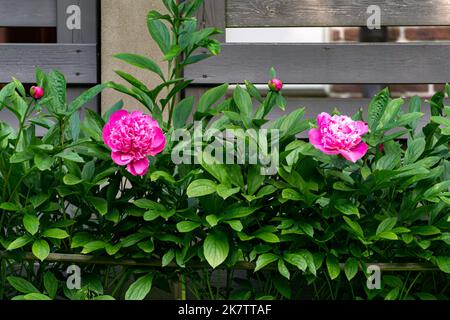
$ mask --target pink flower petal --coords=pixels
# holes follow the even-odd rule
[[[341,150],[340,153],[344,158],[354,163],[355,163],[360,159],[367,153],[368,149],[368,147],[366,143],[362,142],[360,144],[351,150],[347,151],[345,150]]]
[[[121,166],[129,164],[133,159],[134,158],[130,155],[119,152],[112,152],[112,154],[111,156],[113,161],[117,164]]]
[[[136,160],[132,161],[129,165],[128,163],[127,169],[132,175],[137,176],[143,176],[147,173],[149,166],[149,162],[148,158],[142,158],[144,159]]]
[[[317,118],[317,123],[319,127],[320,128],[324,126],[324,122],[325,122],[331,118],[331,117],[328,113],[322,112],[324,113],[319,114]]]
[[[330,155],[334,155],[339,154],[339,151],[337,150],[333,150],[327,149],[322,145],[321,136],[319,130],[315,128],[314,128],[309,131],[309,139],[311,144],[317,149],[321,151],[326,154]]]
[[[154,128],[154,132],[153,143],[152,149],[150,153],[151,156],[154,156],[162,152],[164,149],[166,145],[166,139],[163,132],[160,128]]]
[[[116,122],[120,120],[122,117],[130,115],[129,114],[129,112],[125,110],[122,109],[115,112],[111,115],[108,123],[110,126],[114,126]]]
[[[356,125],[358,129],[360,134],[363,135],[367,133],[368,133],[369,129],[367,124],[365,122],[361,121],[357,121],[356,124]]]
[[[111,127],[109,123],[105,125],[102,132],[102,135],[104,143],[108,146],[110,146],[110,141]]]

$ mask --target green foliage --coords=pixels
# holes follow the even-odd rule
[[[192,96],[180,100],[179,93],[192,82],[182,77],[184,67],[218,53],[220,45],[212,37],[219,32],[214,28],[199,29],[194,14],[203,1],[196,0],[180,2],[166,0],[168,15],[151,11],[147,18],[149,32],[164,55],[168,68],[167,74],[152,59],[134,54],[120,54],[115,57],[139,68],[157,74],[162,81],[150,88],[136,77],[121,71],[116,72],[128,85],[108,83],[94,87],[72,102],[67,102],[65,77],[55,70],[47,74],[37,69],[36,82],[45,87],[46,96],[39,102],[25,96],[20,82],[14,80],[0,90],[0,108],[6,108],[17,117],[19,128],[0,121],[0,242],[2,257],[0,265],[0,298],[95,300],[121,299],[138,300],[148,298],[153,287],[168,291],[172,282],[189,280],[190,294],[197,298],[252,299],[300,298],[327,299],[448,299],[450,224],[450,166],[448,145],[450,137],[450,107],[446,105],[449,91],[437,93],[430,101],[432,117],[424,127],[418,127],[423,116],[420,98],[413,98],[405,109],[402,99],[392,99],[386,88],[370,102],[367,119],[360,112],[353,117],[368,121],[370,132],[362,138],[370,147],[363,160],[354,164],[337,157],[324,154],[296,136],[310,128],[315,120],[305,118],[305,110],[301,108],[270,121],[273,107],[284,108],[286,101],[281,92],[260,93],[248,80],[229,94],[229,84],[223,84],[207,91],[196,102]],[[112,113],[124,107],[120,101],[102,116],[81,107],[104,88],[113,88],[141,102],[164,129],[168,143],[164,152],[152,158],[149,173],[144,177],[135,177],[113,163],[102,138],[102,129]],[[194,153],[192,164],[175,164],[170,157],[179,144],[171,138],[173,130],[181,128],[192,135],[212,128],[220,132],[231,128],[248,145],[255,145],[259,153],[267,155],[268,151],[252,132],[265,128],[279,130],[279,163],[273,175],[262,175],[263,165],[248,162],[250,154],[231,146],[246,162],[226,165],[210,162],[212,155]],[[83,282],[79,290],[66,289],[65,262],[55,262],[51,253],[88,254],[96,258],[129,261],[123,266],[82,266]],[[367,264],[426,262],[439,271],[383,274],[382,289],[370,291],[365,287]],[[227,268],[227,283],[224,288],[214,287],[210,280],[212,269]],[[232,277],[235,267],[249,268],[246,279]],[[130,265],[129,259],[155,263],[155,267]],[[36,266],[21,259],[27,253],[40,261]],[[45,131],[43,136],[36,135],[37,127]],[[204,270],[197,271],[189,266],[204,266]],[[208,50],[209,54],[198,54],[200,48]],[[202,140],[201,147],[206,147],[211,141]],[[202,123],[200,128],[194,125],[194,120]],[[21,264],[24,268],[9,268]]]

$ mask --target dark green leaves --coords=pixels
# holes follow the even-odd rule
[[[144,56],[134,54],[120,53],[122,54],[117,54],[113,57],[115,57],[137,67],[148,70],[155,73],[161,77],[164,81],[164,76],[159,66],[152,60]]]
[[[228,89],[228,84],[224,84],[222,85],[217,87],[209,90],[205,93],[202,96],[199,101],[197,109],[198,112],[203,113],[207,112],[210,108],[224,96]]]
[[[155,18],[151,11],[147,17],[147,23],[148,29],[150,34],[157,44],[163,53],[166,54],[170,48],[171,44],[171,36],[168,28],[163,21],[155,19]]]
[[[203,246],[203,252],[207,262],[212,266],[210,267],[215,268],[224,262],[228,255],[229,251],[229,246],[228,239],[226,234],[222,232],[215,232],[208,235],[205,240]]]
[[[173,118],[173,125],[175,129],[181,128],[184,127],[188,119],[192,112],[194,105],[194,97],[191,96],[184,99],[177,104],[174,109]]]
[[[43,240],[39,239],[41,240],[35,240],[32,247],[32,251],[35,256],[41,261],[43,261],[46,259],[50,252],[50,248],[47,242],[48,241]]]
[[[154,274],[150,273],[137,279],[134,283],[130,285],[129,289],[126,291],[125,296],[125,300],[143,300],[149,294],[152,287],[153,277],[153,275]]]

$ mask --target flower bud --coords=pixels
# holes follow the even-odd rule
[[[276,78],[273,78],[273,79],[269,81],[269,88],[273,91],[278,92],[282,90],[283,86],[283,85],[282,81]]]
[[[30,90],[30,93],[33,98],[37,100],[41,99],[44,95],[44,89],[42,87],[36,86],[32,86]]]

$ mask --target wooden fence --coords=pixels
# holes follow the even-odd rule
[[[52,27],[56,28],[57,39],[56,43],[25,43],[21,44],[13,43],[0,43],[0,83],[8,83],[13,76],[25,83],[35,83],[35,68],[39,67],[46,71],[57,69],[65,74],[69,87],[68,98],[73,98],[92,85],[99,82],[98,28],[99,4],[97,0],[0,0],[0,27]],[[89,106],[94,109],[98,110],[98,101],[93,101]],[[1,117],[5,120],[6,114],[2,113]]]
[[[281,78],[288,84],[380,84],[445,83],[450,80],[450,43],[421,42],[419,43],[381,43],[263,44],[242,43],[236,44],[223,43],[223,50],[220,55],[189,67],[184,76],[195,80],[193,86],[187,89],[186,94],[198,96],[209,87],[225,82],[232,84],[241,83],[246,80],[262,84],[268,82],[268,71],[272,66],[276,68]],[[321,1],[299,0],[206,0],[203,10],[198,17],[205,26],[214,26],[219,28],[272,27],[336,27],[349,26],[362,27],[367,25],[369,6],[377,5],[380,9],[382,26],[450,26],[450,0],[402,0],[394,1],[372,0],[325,0]],[[305,105],[310,115],[323,111],[331,111],[336,107],[343,112],[350,114],[362,107],[367,109],[368,99],[341,99],[321,98],[309,99],[295,98],[288,101],[290,109]]]

